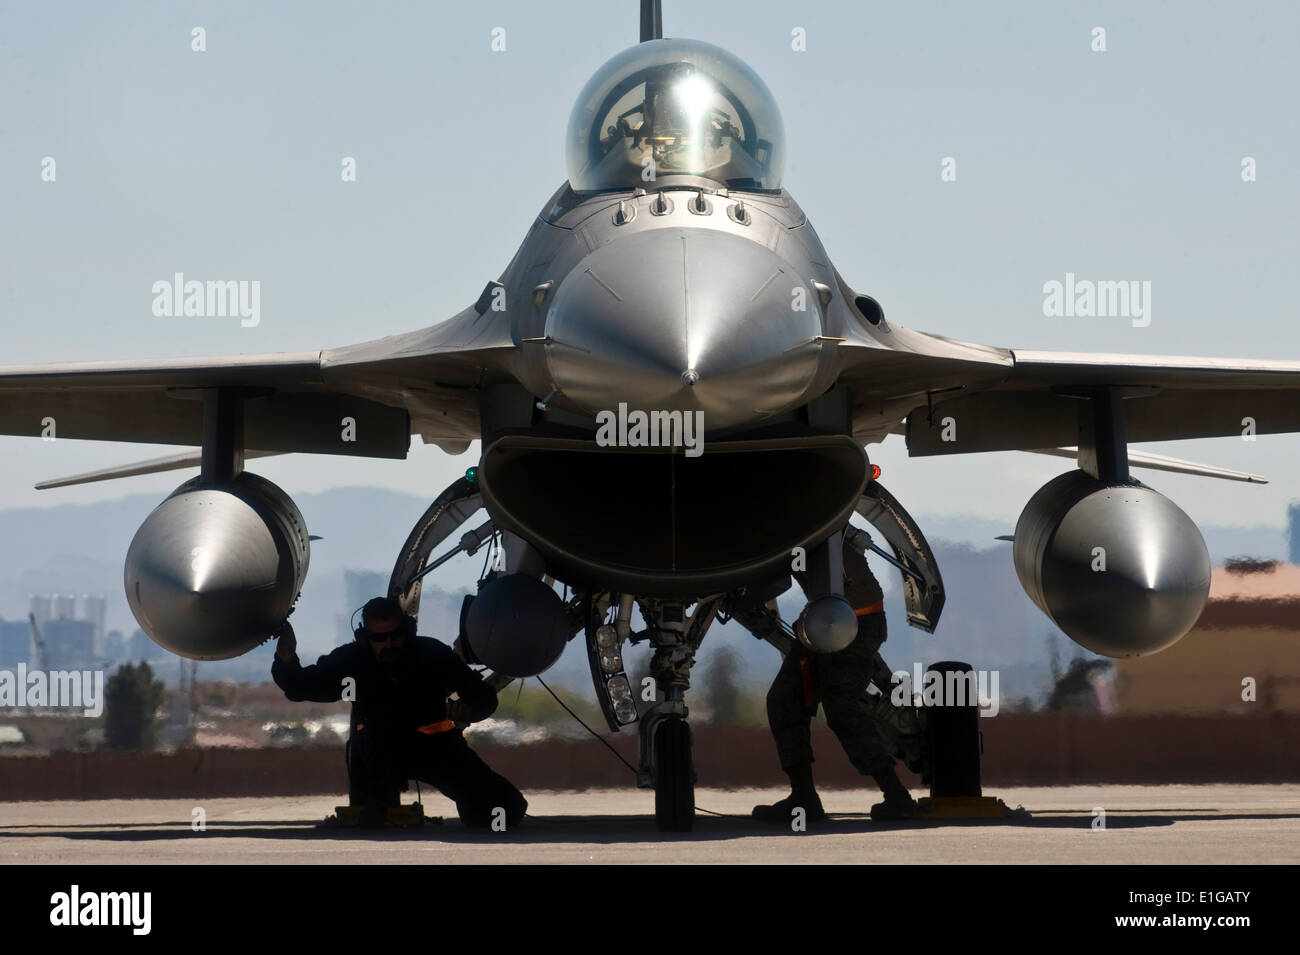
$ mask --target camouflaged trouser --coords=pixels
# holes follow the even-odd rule
[[[859,617],[858,637],[843,650],[828,654],[813,653],[798,644],[785,658],[767,694],[767,714],[783,769],[812,763],[814,758],[810,740],[811,719],[816,713],[818,702],[822,705],[827,721],[854,767],[866,775],[892,767],[894,761],[864,699],[866,688],[871,679],[875,656],[886,637],[886,624],[883,612]]]

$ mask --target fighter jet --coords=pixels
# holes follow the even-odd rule
[[[1028,501],[1010,547],[1020,580],[1040,609],[1084,648],[1116,657],[1156,652],[1178,640],[1196,621],[1207,599],[1211,563],[1199,531],[1180,508],[1130,474],[1136,465],[1247,481],[1252,475],[1128,451],[1128,443],[1240,434],[1247,418],[1259,434],[1300,431],[1300,362],[1025,351],[964,342],[906,328],[843,278],[804,212],[781,184],[787,145],[778,106],[764,82],[738,57],[703,41],[663,38],[658,1],[641,2],[641,42],[609,59],[579,93],[567,130],[567,179],[544,204],[512,260],[467,308],[440,324],[392,337],[314,352],[0,367],[0,433],[39,436],[52,418],[61,437],[187,446],[175,456],[48,483],[47,487],[194,466],[200,470],[150,513],[129,547],[123,581],[139,625],[162,646],[190,659],[228,659],[261,644],[288,614],[306,577],[311,539],[296,505],[280,488],[244,469],[246,458],[299,452],[403,459],[413,434],[453,455],[481,441],[481,456],[432,503],[397,555],[389,591],[418,615],[421,579],[450,555],[494,543],[502,557],[465,610],[457,650],[500,684],[544,672],[577,634],[585,640],[596,694],[612,730],[639,723],[642,784],[654,788],[660,827],[689,829],[695,808],[686,697],[694,656],[712,623],[733,618],[762,634],[830,653],[856,634],[854,611],[842,595],[842,538],[867,546],[853,516],[875,528],[901,572],[909,623],[932,631],[944,605],[943,581],[920,527],[882,485],[865,449],[895,433],[915,456],[1026,449],[1076,458],[1077,467],[1049,482]],[[772,600],[791,586],[791,570],[805,570],[806,607],[791,629],[774,614]],[[622,660],[629,641],[650,642],[652,682],[632,684]]]

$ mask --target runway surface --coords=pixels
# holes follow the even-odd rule
[[[800,833],[758,825],[748,816],[751,806],[783,796],[779,790],[697,791],[697,807],[726,815],[699,814],[693,833],[659,833],[654,826],[652,793],[634,790],[530,793],[529,818],[515,831],[497,833],[466,830],[455,817],[454,807],[437,793],[424,792],[425,813],[447,821],[421,829],[377,832],[317,827],[342,799],[327,797],[279,797],[219,799],[0,803],[0,863],[194,863],[349,863],[892,863],[1247,864],[1300,862],[1300,785],[1017,787],[987,792],[1029,812],[996,821],[875,824],[865,814],[874,792],[829,791],[822,796],[831,820]],[[194,831],[194,808],[203,808],[207,829]],[[1094,808],[1105,809],[1105,829],[1094,828]]]

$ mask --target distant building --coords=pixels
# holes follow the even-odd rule
[[[107,598],[103,595],[84,594],[81,599],[82,612],[80,618],[90,621],[94,626],[94,645],[97,655],[103,655],[104,651],[105,629],[107,606]]]
[[[102,658],[105,654],[104,646],[107,600],[104,595],[83,594],[81,598],[81,615],[77,614],[78,600],[75,594],[32,594],[30,598],[30,611],[43,637],[51,625],[60,621],[90,623],[90,648],[83,661]],[[76,644],[76,652],[80,653],[84,628],[75,627],[58,632],[67,634],[66,638]]]
[[[52,619],[76,619],[76,595],[52,595]]]
[[[468,591],[447,592],[441,588],[426,583],[421,592],[419,619],[419,634],[432,637],[450,645],[457,639],[462,603]]]
[[[11,668],[20,663],[30,664],[32,646],[30,621],[0,621],[0,667]]]
[[[91,621],[63,618],[48,620],[40,629],[45,648],[45,667],[49,669],[67,669],[80,667],[93,663],[96,658],[94,642],[95,626]]]
[[[371,598],[388,594],[388,575],[376,572],[344,571],[345,598],[349,612],[361,606]]]
[[[38,626],[53,617],[53,596],[33,594],[30,598],[30,613],[35,619]]]
[[[1152,655],[1116,661],[1117,709],[1123,713],[1244,713],[1280,711],[1300,712],[1300,566],[1272,561],[1230,561],[1226,568],[1213,568],[1208,603],[1196,626],[1173,647]],[[1242,700],[1246,680],[1252,681],[1254,701]]]
[[[127,659],[126,639],[120,630],[112,630],[107,633],[104,644],[104,656],[113,661],[123,661]]]
[[[136,628],[129,641],[129,661],[134,662],[162,659],[166,652],[141,629]]]

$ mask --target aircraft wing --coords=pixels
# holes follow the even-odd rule
[[[860,320],[847,322],[838,348],[843,361],[840,381],[851,386],[855,395],[854,435],[865,441],[879,440],[887,433],[905,433],[912,456],[1007,450],[1035,450],[1078,445],[1081,399],[1106,387],[1123,397],[1127,441],[1131,443],[1300,431],[1300,361],[1084,353],[1005,349],[957,341],[880,322],[876,326]]]
[[[1050,352],[1012,349],[1013,365],[1004,379],[975,392],[932,397],[928,408],[908,414],[906,432],[911,455],[1058,447],[1078,443],[1081,398],[1100,388],[1113,388],[1123,397],[1126,439],[1133,443],[1212,437],[1252,438],[1256,434],[1300,432],[1300,362],[1290,361]],[[951,419],[952,426],[945,441],[943,419]]]
[[[513,349],[508,330],[471,307],[439,326],[352,346],[322,351],[192,358],[0,366],[0,434],[197,446],[201,443],[203,389],[235,388],[245,392],[244,446],[268,452],[307,452],[404,458],[412,432],[451,451],[460,451],[478,436],[478,409],[468,390],[506,367]],[[351,440],[340,440],[346,418],[352,419]]]

